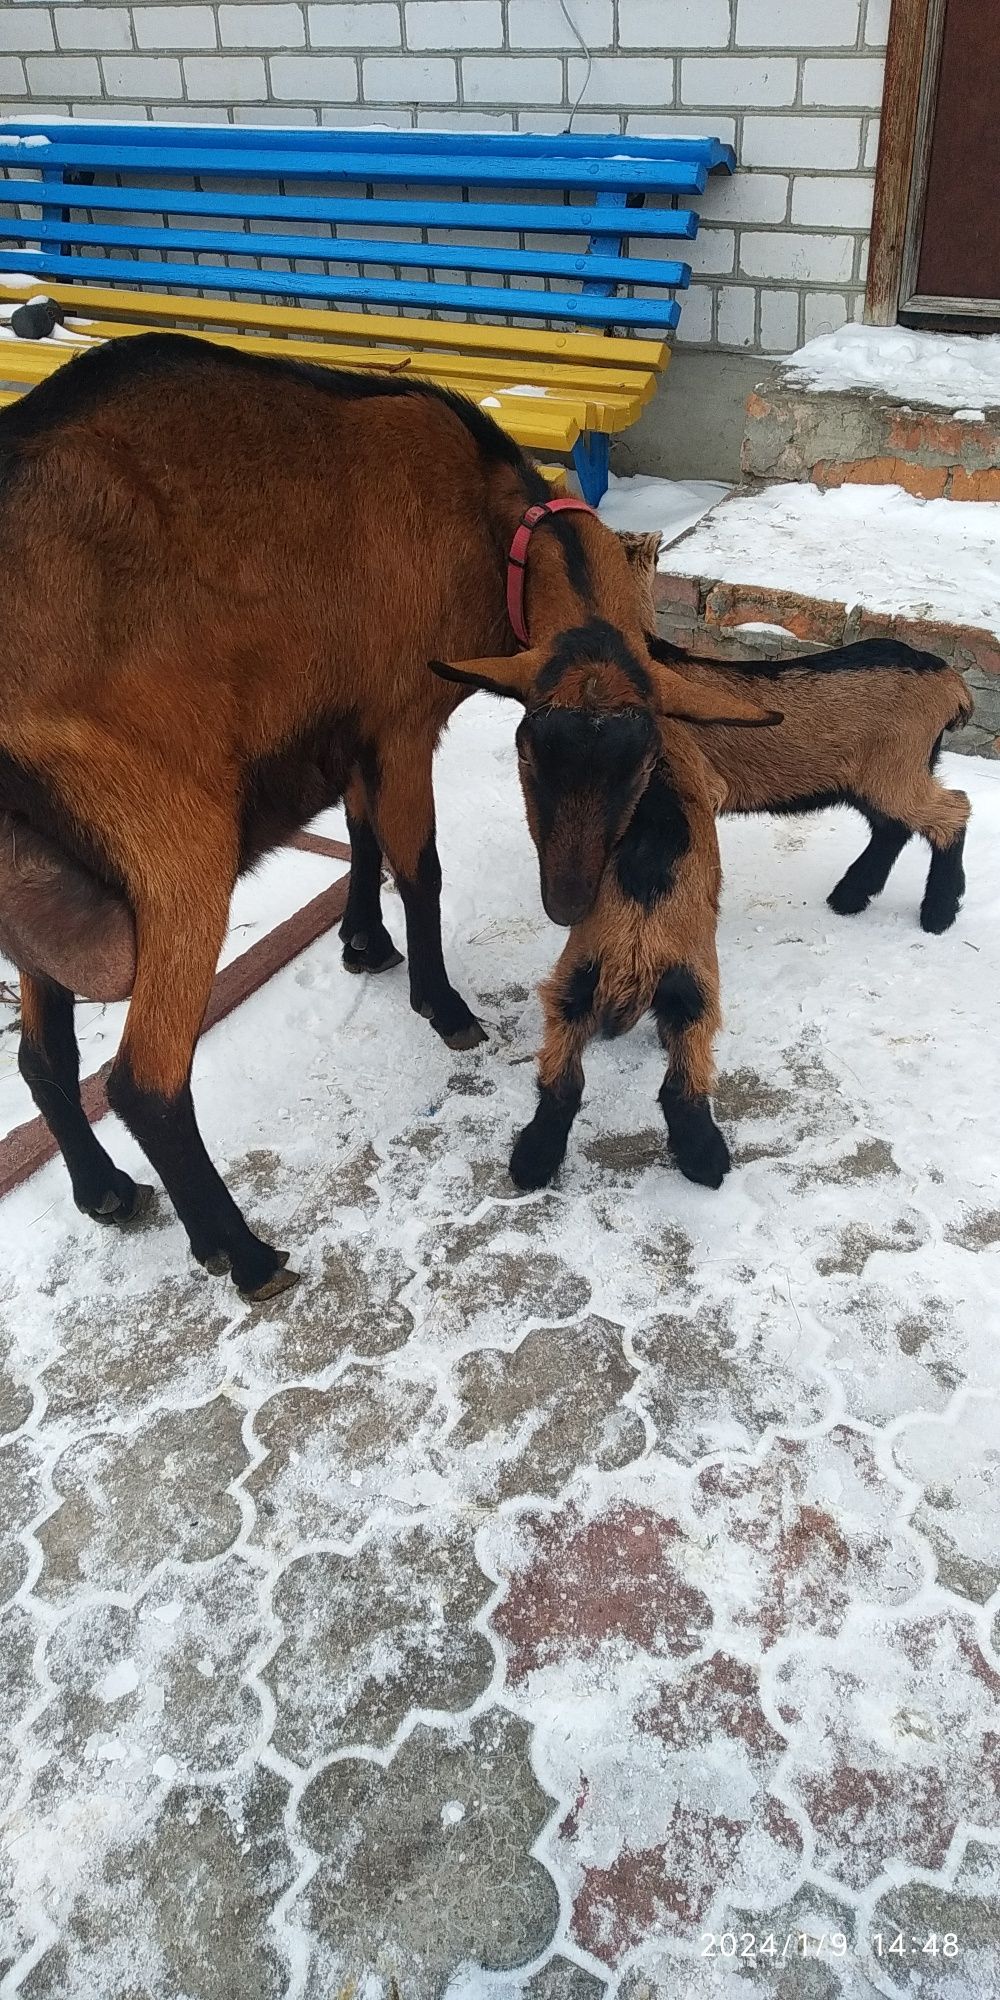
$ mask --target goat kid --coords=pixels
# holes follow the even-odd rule
[[[550,980],[542,988],[546,1030],[538,1066],[538,1106],[514,1147],[509,1170],[518,1187],[546,1185],[561,1164],[584,1088],[582,1053],[595,1032],[617,1037],[651,1009],[670,1062],[660,1094],[672,1154],[687,1178],[717,1189],[730,1168],[728,1147],[711,1113],[715,1037],[721,1020],[715,935],[721,877],[715,818],[724,790],[679,717],[731,728],[777,724],[781,716],[731,691],[718,701],[703,689],[700,715],[682,703],[675,675],[655,664],[634,624],[634,605],[619,627],[590,625],[571,632],[544,630],[534,648],[510,660],[434,666],[437,673],[524,703],[526,712],[515,736],[528,820],[539,851],[543,905],[555,922],[572,926],[572,935]],[[617,576],[611,538],[602,551],[603,578]]]
[[[345,797],[352,842],[352,880],[342,935],[350,969],[380,971],[396,957],[379,908],[382,854],[393,870],[406,914],[411,1003],[452,1047],[471,1046],[483,1033],[444,970],[432,784],[433,751],[444,725],[475,681],[434,679],[426,664],[441,653],[491,662],[496,677],[541,690],[521,743],[541,775],[529,802],[547,905],[563,922],[582,917],[658,752],[634,582],[617,538],[586,511],[571,521],[548,508],[547,486],[519,448],[476,406],[430,385],[309,367],[156,333],[93,348],[0,414],[0,941],[22,973],[21,1071],[67,1162],[77,1206],[101,1221],[128,1223],[149,1199],[101,1147],[81,1108],[73,995],[132,999],[108,1097],[161,1178],[200,1262],[260,1300],[290,1284],[286,1255],[252,1233],[208,1156],[195,1119],[189,1076],[237,876],[319,811]],[[542,526],[521,559],[530,650],[517,657],[507,606],[508,552],[529,508]],[[720,699],[659,668],[662,690],[685,719],[760,716],[747,697]]]
[[[805,657],[733,666],[711,662],[648,635],[651,657],[704,689],[775,700],[783,721],[765,736],[715,729],[702,741],[703,754],[724,784],[723,814],[806,813],[840,805],[853,807],[868,821],[871,839],[826,899],[837,914],[858,914],[881,892],[900,853],[915,833],[928,841],[932,855],[919,919],[923,930],[941,934],[955,922],[965,888],[964,845],[971,805],[964,791],[945,787],[935,773],[943,732],[968,720],[974,704],[962,677],[939,657],[891,639],[873,639]],[[649,635],[656,631],[652,586],[660,544],[659,534],[620,536],[636,580],[642,622]]]

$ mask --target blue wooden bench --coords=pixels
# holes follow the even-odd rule
[[[674,253],[698,233],[697,199],[711,173],[735,168],[733,149],[714,139],[551,137],[446,133],[163,126],[11,117],[0,124],[0,310],[42,293],[65,320],[51,338],[0,338],[0,400],[11,400],[90,340],[168,327],[243,346],[337,366],[410,372],[457,388],[481,401],[526,447],[572,456],[585,495],[595,503],[607,488],[610,438],[634,420],[665,369],[690,267]]]

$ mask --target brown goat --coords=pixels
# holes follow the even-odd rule
[[[637,685],[650,689],[633,582],[618,540],[592,516],[545,517],[523,571],[530,650],[516,658],[505,593],[510,545],[526,510],[549,499],[544,482],[515,444],[472,404],[428,385],[317,370],[162,334],[109,342],[77,359],[0,415],[0,940],[22,970],[22,1072],[65,1157],[78,1206],[102,1220],[129,1221],[147,1195],[107,1157],[81,1111],[73,992],[133,992],[125,1032],[107,1095],[162,1179],[200,1261],[260,1299],[291,1283],[284,1256],[252,1233],[211,1163],[195,1125],[190,1069],[238,874],[317,812],[345,796],[352,842],[352,883],[342,934],[351,969],[380,970],[396,956],[378,907],[381,854],[390,862],[405,906],[411,1002],[451,1046],[469,1046],[482,1032],[447,977],[442,956],[431,768],[437,738],[464,692],[427,672],[431,657],[454,654],[546,689],[525,728],[545,769],[533,826],[549,905],[581,918],[593,901],[607,855],[658,751],[648,713],[635,723]],[[745,697],[723,701],[659,669],[659,697],[685,719],[761,715]],[[606,755],[602,774],[572,753],[597,732]],[[553,717],[576,738],[561,753]]]
[[[510,1160],[511,1177],[520,1188],[536,1188],[549,1182],[564,1159],[569,1133],[583,1096],[583,1050],[597,1032],[610,1039],[628,1031],[650,1009],[669,1060],[659,1099],[667,1125],[670,1148],[682,1172],[693,1181],[718,1189],[730,1167],[728,1146],[711,1113],[710,1095],[715,1081],[714,1043],[721,1021],[716,940],[721,871],[714,819],[722,789],[692,745],[672,741],[665,746],[607,869],[593,911],[576,925],[551,977],[541,986],[545,1031],[537,1068],[538,1102],[534,1116],[517,1139]]]
[[[761,736],[719,728],[703,739],[703,754],[724,783],[723,813],[802,813],[840,805],[852,806],[869,821],[870,842],[827,897],[838,914],[857,914],[883,889],[896,859],[914,833],[927,839],[932,855],[920,916],[923,930],[939,934],[954,922],[964,891],[963,851],[970,804],[965,792],[945,787],[934,774],[943,732],[967,720],[974,705],[962,677],[941,658],[890,639],[873,639],[797,659],[733,666],[704,659],[649,637],[652,658],[708,691],[772,701],[783,715],[780,725]],[[641,619],[648,635],[656,631],[652,584],[661,537],[633,534],[620,536],[638,587]]]

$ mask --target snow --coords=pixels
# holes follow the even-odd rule
[[[902,327],[878,328],[852,323],[805,344],[782,363],[783,371],[814,389],[826,392],[865,390],[905,402],[944,407],[967,421],[982,421],[982,408],[1000,404],[1000,335],[964,335],[922,331]]]
[[[849,485],[825,493],[805,482],[773,486],[760,494],[736,496],[712,512],[685,540],[660,554],[659,567],[675,574],[698,575],[733,583],[756,583],[810,597],[912,617],[975,627],[1000,635],[1000,504],[917,499],[898,487]]]
[[[50,140],[46,135],[37,134],[24,136],[15,134],[16,135],[0,135],[0,146],[17,147],[43,147],[51,144]]]
[[[611,474],[607,492],[599,507],[601,518],[616,531],[642,532],[659,530],[668,542],[696,524],[707,511],[728,495],[730,487],[720,482],[668,480],[641,475],[622,477]]]
[[[452,723],[437,768],[445,953],[454,982],[479,1006],[492,1038],[481,1054],[454,1056],[407,1007],[405,970],[369,982],[345,976],[335,933],[318,941],[199,1045],[193,1090],[207,1144],[245,1200],[238,1162],[278,1163],[252,1208],[293,1252],[303,1287],[259,1315],[191,1267],[180,1227],[161,1204],[159,1227],[111,1238],[77,1216],[57,1162],[0,1206],[0,1234],[17,1380],[32,1381],[47,1473],[23,1600],[70,1534],[46,1522],[67,1489],[79,1516],[90,1488],[52,1483],[58,1449],[131,1450],[154,1406],[192,1427],[221,1402],[243,1414],[252,1469],[228,1487],[244,1525],[234,1552],[206,1509],[220,1503],[202,1459],[190,1506],[221,1555],[172,1549],[173,1514],[157,1512],[147,1549],[170,1553],[151,1583],[97,1565],[44,1613],[46,1681],[12,1741],[24,1775],[8,1854],[19,1906],[75,1941],[90,1909],[101,1962],[58,1987],[70,1996],[182,1990],[140,1963],[124,1904],[101,1871],[110,1847],[125,1848],[128,1887],[147,1863],[134,1844],[171,1825],[149,1780],[248,1769],[274,1728],[265,1662],[282,1629],[262,1608],[303,1549],[370,1550],[405,1594],[416,1588],[390,1555],[403,1523],[448,1520],[475,1536],[478,1567],[517,1608],[521,1575],[566,1495],[601,1522],[623,1505],[668,1523],[677,1600],[706,1606],[675,1639],[588,1641],[592,1603],[513,1686],[496,1639],[459,1702],[524,1716],[548,1814],[535,1851],[561,1884],[561,1949],[585,1873],[669,1838],[677,1800],[713,1823],[742,1818],[750,1829],[727,1876],[710,1843],[694,1848],[687,1876],[706,1890],[704,1926],[735,1904],[772,1912],[813,1866],[808,1787],[843,1765],[896,1782],[868,1848],[893,1869],[910,1831],[906,1770],[936,1770],[965,1827],[983,1821],[973,1777],[996,1714],[968,1634],[979,1629],[986,1658],[994,1603],[948,1597],[907,1522],[926,1479],[932,1523],[995,1563],[995,1411],[968,1424],[962,1397],[996,1386],[996,1250],[958,1247],[964,1219],[995,1210],[1000,1161],[993,1034],[1000,967],[1000,768],[948,755],[941,774],[973,797],[966,907],[946,937],[926,938],[915,923],[927,850],[907,849],[869,914],[838,920],[823,898],[866,838],[853,814],[724,823],[720,955],[727,1024],[719,1049],[738,1164],[718,1195],[689,1185],[668,1163],[656,1097],[664,1065],[651,1024],[588,1053],[585,1100],[557,1188],[521,1203],[502,1177],[512,1133],[531,1111],[539,1012],[531,991],[565,941],[544,919],[517,780],[511,707],[477,698]],[[508,1372],[531,1342],[550,1358],[564,1340],[585,1358],[603,1338],[623,1340],[629,1387],[610,1412],[632,1425],[572,1448],[569,1468],[492,1506],[484,1460],[511,1476],[522,1460],[510,1417],[481,1443],[454,1355],[478,1342]],[[323,1283],[327,1260],[344,1250],[355,1265],[403,1256],[414,1329],[395,1352],[351,1358]],[[248,923],[307,896],[327,864],[293,852],[245,887]],[[723,1731],[705,1693],[717,1652],[750,1662],[762,1692]],[[281,1706],[285,1720],[312,1699],[330,1728],[351,1691],[317,1649]],[[546,1259],[557,1260],[558,1303],[491,1285],[498,1207],[527,1288]],[[279,1478],[275,1386],[307,1416],[336,1384],[329,1430],[301,1434]],[[426,1836],[463,1839],[478,1817],[449,1776],[426,1805]],[[829,1519],[833,1567],[790,1587],[789,1553],[815,1514]],[[180,1285],[191,1374],[149,1375],[169,1327],[171,1284]],[[163,1315],[163,1328],[116,1351],[110,1288],[121,1300]],[[928,1666],[905,1632],[941,1610],[958,1635]],[[355,1210],[340,1168],[371,1145],[377,1157],[366,1211]],[[389,1785],[421,1708],[365,1758]],[[695,1957],[672,1961],[657,1991],[705,1994]],[[116,1547],[131,1488],[110,1515],[94,1508],[93,1548]],[[248,1815],[265,1908],[284,1883]],[[66,1384],[71,1342],[109,1416]],[[122,1166],[137,1167],[137,1149],[112,1118],[100,1130]],[[600,1380],[584,1359],[565,1392],[582,1402]],[[504,1882],[518,1830],[496,1813]],[[789,1814],[805,1828],[806,1854],[772,1831]],[[76,1757],[66,1714],[85,1718],[88,1754]],[[448,1636],[434,1606],[413,1640]],[[672,1706],[657,1736],[643,1719],[668,1696]],[[402,943],[399,899],[386,894],[387,923]],[[992,1991],[986,1970],[949,1999]],[[851,1178],[862,1145],[883,1164]],[[565,1295],[567,1278],[585,1279],[585,1307]],[[600,1140],[622,1149],[617,1163],[594,1158]],[[501,1989],[473,1968],[469,1993]],[[924,1717],[943,1749],[911,1733]],[[551,1448],[575,1420],[561,1407]],[[462,1180],[472,1163],[498,1181]]]

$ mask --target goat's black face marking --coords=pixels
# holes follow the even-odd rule
[[[622,893],[648,911],[672,888],[676,865],[689,850],[690,832],[683,806],[664,769],[661,765],[655,770],[638,802],[616,856],[615,868]]]
[[[529,825],[538,851],[543,905],[552,920],[567,926],[581,920],[593,906],[610,853],[620,839],[648,777],[659,741],[653,717],[639,707],[605,711],[545,707],[528,712],[519,727],[516,738]]]

